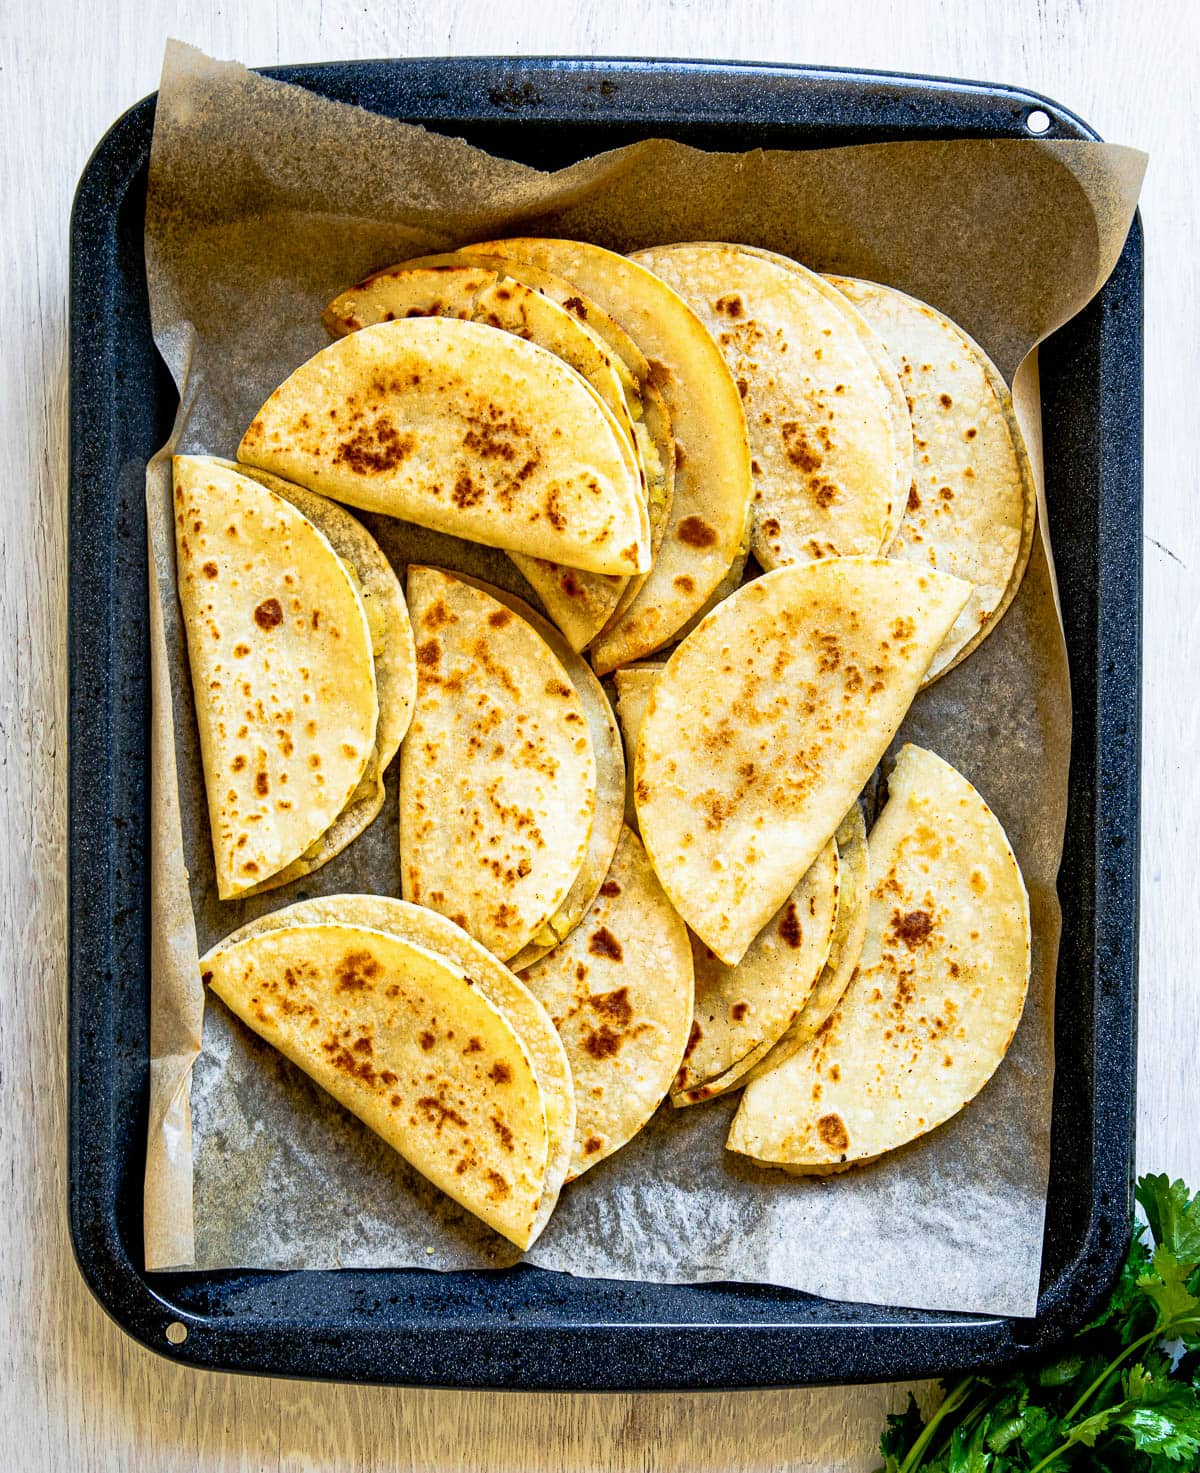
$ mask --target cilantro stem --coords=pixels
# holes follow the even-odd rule
[[[915,1473],[932,1441],[942,1421],[962,1404],[976,1379],[973,1375],[968,1374],[952,1387],[906,1456],[900,1468],[900,1473]]]
[[[1105,1384],[1117,1368],[1134,1353],[1146,1345],[1162,1337],[1170,1338],[1179,1331],[1194,1325],[1200,1327],[1200,1317],[1192,1315],[1162,1324],[1131,1344],[1112,1360],[1065,1414],[1063,1420],[1070,1423],[1096,1392]]]
[[[1069,1437],[1065,1441],[1035,1464],[1029,1473],[1039,1473],[1072,1447],[1076,1445],[1076,1439]]]

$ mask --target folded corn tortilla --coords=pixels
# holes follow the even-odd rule
[[[575,1101],[570,1068],[562,1042],[545,1009],[514,974],[481,945],[452,922],[433,911],[392,897],[343,893],[299,902],[251,921],[225,939],[215,951],[227,948],[249,938],[293,926],[332,924],[356,926],[386,932],[444,958],[463,970],[483,996],[505,1016],[524,1046],[535,1071],[545,1111],[547,1134],[547,1163],[543,1187],[527,1248],[537,1239],[553,1211],[570,1165],[575,1139]]]
[[[416,690],[415,651],[411,627],[399,579],[379,544],[347,510],[334,502],[270,474],[222,460],[228,470],[247,475],[295,506],[327,539],[343,563],[362,600],[371,639],[379,711],[373,748],[356,790],[329,828],[298,858],[275,875],[242,893],[249,895],[265,892],[315,872],[342,850],[372,822],[382,807],[385,795],[384,774],[398,750],[410,720]]]
[[[889,801],[870,836],[871,888],[866,939],[855,976],[827,1023],[805,1046],[746,1088],[727,1145],[761,1162],[786,1164],[801,1171],[822,1172],[867,1162],[940,1126],[975,1096],[996,1070],[1010,1045],[1023,1009],[1030,973],[1029,902],[1015,856],[996,816],[966,779],[935,753],[906,744],[889,779]]]
[[[727,573],[741,546],[752,489],[744,414],[735,384],[709,332],[677,293],[638,263],[587,242],[519,237],[471,246],[472,253],[527,263],[567,279],[619,323],[635,341],[649,363],[652,381],[666,403],[675,445],[675,483],[669,523],[654,565],[635,598],[590,646],[594,667],[602,674],[653,652],[669,641],[704,604]]]
[[[725,966],[699,938],[692,937],[695,989],[694,1017],[687,1049],[672,1089],[672,1102],[679,1107],[698,1103],[738,1087],[753,1067],[768,1055],[807,1003],[827,961],[837,921],[840,880],[837,845],[831,838],[780,909],[756,937],[737,966]]]
[[[879,554],[890,545],[900,518],[911,473],[912,433],[897,437],[894,413],[903,403],[894,370],[885,355],[872,353],[873,332],[836,289],[797,263],[733,244],[706,242],[652,247],[633,256],[685,298],[716,340],[743,399],[750,444],[754,494],[752,550],[764,569],[830,555]]]
[[[891,354],[910,407],[915,451],[913,474],[902,519],[890,555],[956,575],[972,583],[972,594],[933,660],[925,682],[932,681],[965,658],[996,625],[1019,588],[1030,553],[1036,516],[1036,489],[1024,443],[1005,382],[982,348],[952,321],[927,304],[885,285],[833,276],[830,280],[870,323]]]
[[[564,1042],[570,1062],[576,1097],[576,1140],[569,1175],[572,1180],[627,1143],[651,1117],[667,1093],[687,1043],[693,1004],[692,962],[686,929],[664,894],[636,836],[625,829],[603,886],[582,922],[565,942],[525,972],[523,979],[547,1009]]]
[[[969,585],[948,575],[883,558],[826,558],[773,571],[746,585],[719,606],[673,652],[655,686],[640,731],[634,774],[635,801],[643,841],[665,890],[690,927],[721,961],[735,966],[827,843],[892,739],[936,650],[969,595]]]
[[[324,533],[289,499],[213,459],[183,456],[173,462],[178,584],[192,677],[219,896],[229,898],[245,893],[311,854],[357,792],[375,755],[380,709],[370,624],[357,582]]]
[[[455,318],[416,318],[379,323],[338,340],[299,367],[267,400],[249,426],[238,449],[238,461],[273,472],[347,504],[410,520],[459,537],[601,573],[627,575],[649,567],[650,553],[644,498],[611,415],[587,383],[553,354],[512,334]]]
[[[493,1005],[462,967],[392,933],[349,924],[309,924],[268,931],[213,950],[202,961],[203,980],[244,1023],[293,1062],[372,1129],[439,1188],[522,1249],[530,1244],[546,1173],[548,1149],[546,1115],[538,1079],[529,1054],[505,1014]]]
[[[587,858],[596,809],[597,777],[595,750],[583,701],[559,659],[531,623],[484,589],[442,570],[413,566],[408,573],[408,598],[417,650],[418,689],[413,717],[400,758],[400,843],[402,896],[450,917],[503,961],[517,955],[559,910]]]

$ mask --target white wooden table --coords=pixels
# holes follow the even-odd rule
[[[205,1375],[172,1366],[130,1343],[91,1301],[72,1264],[65,1223],[65,1058],[66,560],[65,467],[67,222],[73,187],[92,146],[118,112],[155,86],[166,34],[251,64],[347,57],[465,53],[631,54],[784,60],[938,73],[1024,84],[1065,102],[1111,139],[1149,148],[1152,162],[1143,198],[1147,243],[1145,720],[1139,1165],[1200,1180],[1200,984],[1196,984],[1196,855],[1200,797],[1194,774],[1200,735],[1200,516],[1196,507],[1200,448],[1200,173],[1196,159],[1200,10],[1189,0],[702,0],[509,0],[29,0],[0,5],[0,212],[6,285],[0,298],[0,1052],[0,1462],[23,1473],[198,1470],[703,1469],[871,1469],[883,1412],[903,1399],[901,1387],[708,1396],[505,1396],[345,1388]]]

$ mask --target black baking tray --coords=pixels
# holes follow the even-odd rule
[[[428,1386],[593,1390],[734,1388],[933,1376],[1046,1348],[1080,1325],[1114,1278],[1127,1245],[1132,1204],[1139,800],[1142,475],[1142,232],[1136,220],[1114,273],[1092,304],[1046,343],[1040,356],[1048,507],[1073,681],[1073,746],[1065,854],[1059,885],[1064,921],[1058,973],[1052,1163],[1039,1307],[1035,1320],[915,1311],[830,1301],[783,1289],[729,1284],[674,1286],[580,1279],[524,1266],[500,1272],[369,1271],[144,1273],[141,1216],[148,1091],[147,606],[144,466],[169,431],[178,398],[150,337],[142,237],[154,97],[130,109],[101,141],[79,184],[71,225],[69,1220],[75,1255],[89,1287],[118,1324],[148,1347],[191,1365],[265,1374]],[[477,58],[357,62],[274,68],[266,74],[350,103],[464,137],[492,152],[548,168],[645,136],[669,136],[706,148],[815,147],[890,140],[1031,136],[1096,139],[1093,129],[1058,104],[1020,89],[942,79],[791,66],[652,61]],[[177,1346],[166,1335],[176,1322],[188,1332]]]

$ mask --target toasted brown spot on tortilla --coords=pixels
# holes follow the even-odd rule
[[[907,501],[907,509],[912,512],[918,511],[921,505],[921,501],[914,485],[909,491]]]
[[[677,528],[676,534],[679,540],[689,546],[702,549],[713,546],[717,541],[717,532],[702,517],[692,515],[682,519]]]
[[[430,667],[438,664],[441,654],[441,645],[435,638],[423,643],[417,647],[416,654],[418,664],[426,667]]]
[[[416,1101],[417,1108],[421,1109],[430,1123],[434,1124],[436,1131],[439,1135],[444,1124],[448,1120],[465,1129],[468,1123],[458,1112],[432,1096],[424,1096]]]
[[[690,575],[680,574],[675,577],[673,581],[675,587],[686,593],[690,593],[694,591],[695,585],[694,580]]]
[[[796,907],[794,901],[788,901],[779,929],[780,935],[787,945],[795,949],[799,948],[803,942],[803,933]]]
[[[618,962],[623,961],[623,948],[617,938],[604,926],[600,926],[592,935],[588,944],[588,949],[591,954],[606,957]]]
[[[788,460],[799,469],[807,474],[819,469],[824,464],[824,457],[820,449],[811,443],[802,424],[796,421],[785,421],[781,426],[785,452]]]
[[[369,983],[380,973],[380,965],[368,951],[354,951],[346,954],[337,965],[334,970],[337,991],[344,992],[371,990]]]
[[[501,608],[495,610],[489,614],[487,622],[491,627],[499,629],[505,627],[513,618],[512,612],[505,608]]]
[[[612,1030],[606,1022],[596,1031],[588,1030],[583,1040],[583,1049],[597,1060],[613,1057],[618,1053],[624,1041],[622,1035]]]
[[[951,396],[945,392],[940,395],[940,402],[943,408],[947,409],[951,408],[953,402]]]
[[[902,914],[897,911],[893,913],[892,933],[908,947],[914,949],[925,942],[933,929],[933,917],[927,912],[919,909]]]
[[[444,600],[439,598],[424,613],[421,621],[423,626],[431,631],[435,631],[447,623],[455,622],[455,617],[448,608]]]
[[[253,616],[256,624],[264,630],[269,630],[279,625],[283,619],[283,613],[280,603],[276,598],[272,597],[263,601],[255,608]]]
[[[486,488],[481,484],[477,484],[466,471],[459,473],[453,489],[451,498],[456,506],[462,509],[468,508],[476,505],[483,500]]]
[[[731,1015],[734,1021],[741,1021],[745,1016],[750,1006],[744,1001],[740,1001],[732,1005],[731,1010]]]
[[[845,1152],[849,1146],[849,1137],[844,1123],[838,1114],[828,1114],[818,1118],[817,1128],[820,1139],[830,1149],[839,1152]]]
[[[256,774],[255,781],[255,791],[260,796],[264,796],[268,794],[269,790],[269,780],[268,775],[265,771],[260,771]]]
[[[390,420],[380,416],[372,425],[360,425],[351,438],[339,445],[334,455],[335,464],[344,465],[357,474],[364,475],[384,473],[393,470],[405,460],[415,447],[415,438],[411,433],[399,431]]]
[[[602,884],[599,892],[601,896],[608,897],[613,897],[621,893],[621,887],[617,881],[609,879]]]
[[[599,1136],[591,1135],[584,1143],[583,1148],[584,1154],[593,1154],[601,1149],[603,1142]]]
[[[436,1040],[435,1034],[428,1030],[423,1030],[419,1035],[419,1041],[421,1048],[425,1051],[429,1051],[434,1047]]]

